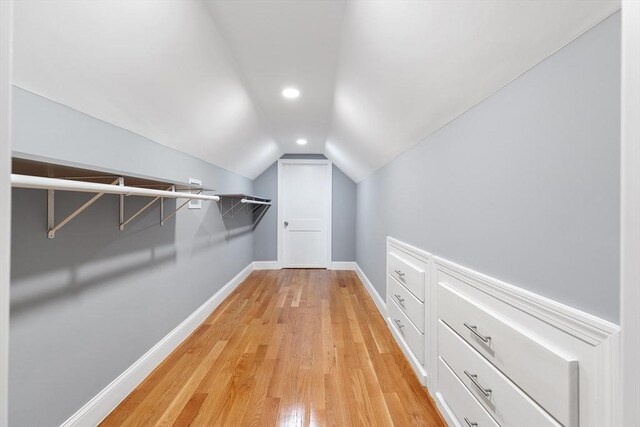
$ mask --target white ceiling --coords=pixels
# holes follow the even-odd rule
[[[15,7],[14,84],[164,144],[254,179],[283,153],[324,153],[354,180],[359,181],[620,8],[619,1],[291,1],[151,1],[52,1],[19,0]],[[302,93],[298,100],[284,100],[279,94],[286,85],[297,85]],[[310,142],[305,146],[297,146],[294,141],[302,136]]]

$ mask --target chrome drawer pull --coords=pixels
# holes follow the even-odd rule
[[[487,343],[491,340],[491,336],[484,336],[480,334],[477,330],[477,326],[473,326],[468,324],[469,323],[463,322],[464,326],[472,332],[473,334],[484,342]]]
[[[477,380],[477,375],[471,374],[467,371],[465,369],[464,373],[471,381],[485,396],[486,397],[490,397],[492,390],[490,389],[484,388]]]
[[[404,278],[405,274],[406,273],[404,273],[400,270],[394,270],[397,275],[401,278]]]
[[[394,295],[398,301],[403,307],[404,305],[404,303],[405,299],[401,297],[402,296],[398,294],[394,294]]]
[[[401,322],[400,320],[396,319],[394,319],[394,321],[400,329],[404,328],[404,326]]]
[[[478,423],[476,422],[472,422],[466,417],[464,417],[464,420],[466,424],[470,427],[477,427],[478,425]]]

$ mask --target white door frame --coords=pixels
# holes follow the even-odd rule
[[[8,360],[9,326],[10,249],[11,241],[10,237],[11,225],[10,217],[11,213],[11,186],[10,182],[11,162],[11,84],[12,52],[12,20],[13,4],[12,0],[0,0],[0,7],[0,427],[8,426]]]
[[[620,297],[622,353],[621,392],[621,400],[622,408],[621,425],[627,426],[636,425],[640,422],[640,368],[638,364],[640,357],[640,122],[640,0],[623,0],[622,5],[622,53],[621,158],[621,236]]]
[[[278,186],[277,203],[278,207],[277,218],[277,269],[283,268],[283,228],[281,225],[284,221],[283,211],[282,213],[283,190],[282,169],[284,164],[316,164],[327,165],[330,195],[326,214],[327,228],[327,243],[328,247],[326,264],[325,268],[331,268],[332,253],[331,249],[332,243],[332,174],[333,169],[331,161],[327,159],[280,159],[278,162]]]

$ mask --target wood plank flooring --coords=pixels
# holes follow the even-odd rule
[[[177,349],[103,421],[101,426],[416,426],[445,426],[444,422],[427,393],[419,383],[369,296],[354,272],[319,270],[254,271],[189,338]]]

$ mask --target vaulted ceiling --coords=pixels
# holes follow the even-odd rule
[[[166,145],[254,179],[284,153],[323,153],[357,182],[367,176],[619,9],[619,1],[347,1],[287,1],[283,0],[207,1],[118,1],[18,0],[15,5],[14,84]],[[301,96],[293,101],[280,96],[285,86],[299,87]],[[305,146],[296,145],[298,137],[309,140]]]

